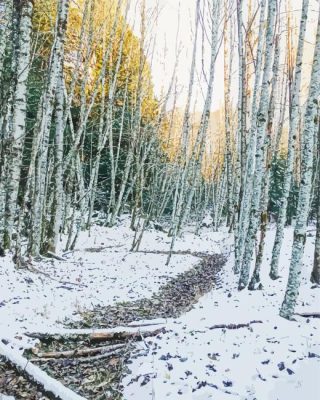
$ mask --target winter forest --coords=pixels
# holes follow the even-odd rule
[[[320,400],[320,0],[0,0],[0,400],[233,400]]]

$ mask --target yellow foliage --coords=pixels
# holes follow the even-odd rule
[[[186,158],[189,159],[192,153],[199,154],[199,148],[195,149],[196,141],[199,130],[201,117],[201,113],[195,113],[190,116],[190,130],[187,145],[187,157],[183,154],[182,145],[183,117],[183,111],[179,109],[173,109],[165,118],[160,132],[162,148],[171,162],[184,162]],[[207,179],[216,179],[221,172],[223,164],[225,149],[225,137],[224,110],[221,108],[210,113],[210,119],[205,141],[205,147],[202,162],[202,174]]]
[[[102,71],[105,54],[109,54],[106,61],[104,93],[107,99],[110,84],[114,78],[117,61],[121,56],[119,72],[116,79],[116,92],[124,91],[127,84],[129,100],[133,108],[137,99],[137,93],[140,83],[142,95],[142,117],[150,122],[158,113],[158,105],[154,95],[150,67],[144,55],[140,61],[140,41],[125,21],[123,16],[125,9],[121,10],[120,16],[116,14],[117,0],[73,0],[70,5],[65,46],[65,78],[68,86],[73,78],[77,76],[77,83],[75,91],[75,103],[80,102],[80,97],[85,95],[88,102],[93,91],[96,86]],[[57,0],[38,0],[35,4],[33,23],[35,33],[39,38],[37,50],[42,57],[48,60],[53,38],[54,27],[57,9]],[[96,101],[100,101],[103,91],[101,80],[98,86],[98,93]],[[123,36],[123,45],[121,51],[121,42]],[[139,65],[143,65],[142,74]],[[121,100],[117,100],[117,104],[121,104]],[[112,33],[115,25],[115,34]]]

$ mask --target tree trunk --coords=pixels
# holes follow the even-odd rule
[[[314,260],[313,268],[311,276],[311,282],[320,285],[320,175],[320,171],[318,171],[317,182],[317,225],[315,245]],[[318,169],[320,166],[319,167],[320,158],[320,124],[319,122],[318,133]]]
[[[316,42],[309,91],[306,108],[304,121],[302,154],[301,167],[301,175],[297,213],[297,218],[294,233],[294,237],[288,282],[284,299],[280,311],[280,316],[289,319],[292,317],[299,291],[301,276],[302,259],[305,245],[308,216],[310,204],[313,164],[313,157],[312,157],[314,141],[314,131],[318,126],[317,116],[318,98],[320,90],[320,14],[319,12]]]
[[[249,279],[250,268],[254,249],[259,222],[261,193],[264,171],[265,149],[265,143],[266,127],[268,118],[269,98],[269,90],[270,78],[272,67],[272,58],[274,42],[274,35],[276,8],[276,0],[269,0],[268,5],[268,13],[266,39],[265,59],[260,100],[256,123],[257,129],[256,133],[257,137],[257,142],[255,156],[255,173],[252,185],[252,198],[250,208],[249,226],[244,245],[244,252],[239,281],[239,291],[247,286]]]
[[[304,45],[304,41],[306,29],[308,9],[309,0],[303,0],[298,46],[296,60],[295,73],[290,111],[290,117],[288,143],[288,156],[283,188],[282,195],[280,202],[276,234],[272,254],[270,274],[271,279],[276,279],[280,276],[278,270],[280,253],[283,238],[287,212],[288,200],[292,181],[296,144],[297,132],[299,125],[299,112],[300,96],[302,73],[302,66]]]

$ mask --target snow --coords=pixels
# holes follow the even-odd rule
[[[226,399],[293,400],[318,400],[320,396],[320,388],[319,384],[320,366],[319,319],[297,318],[297,322],[284,320],[277,315],[283,298],[291,253],[292,229],[286,229],[284,247],[281,255],[280,272],[284,277],[277,281],[271,281],[268,276],[270,257],[274,234],[273,230],[268,232],[266,254],[262,270],[262,280],[265,290],[252,292],[245,290],[238,293],[236,279],[232,271],[234,257],[230,257],[222,273],[223,287],[213,291],[200,299],[194,309],[177,319],[168,322],[166,333],[152,340],[151,350],[148,355],[136,359],[129,367],[133,373],[124,379],[124,399],[160,400],[164,399],[203,400],[211,399],[220,400]],[[319,289],[311,289],[309,278],[311,272],[314,238],[309,236],[306,249],[304,273],[297,311],[319,311]],[[252,324],[250,328],[231,329],[207,329],[215,324],[247,323],[253,320],[262,320],[263,324]],[[142,385],[146,374],[152,374],[149,383]],[[135,377],[141,376],[135,383]]]
[[[8,339],[20,347],[27,347],[30,340],[21,334],[26,331],[49,331],[59,327],[65,318],[77,319],[76,312],[99,305],[105,305],[142,298],[150,298],[167,280],[184,271],[199,262],[199,258],[191,255],[173,255],[170,264],[166,266],[167,254],[160,254],[137,252],[130,252],[134,234],[129,228],[130,222],[128,218],[124,218],[120,224],[112,228],[94,226],[90,232],[81,232],[75,251],[67,253],[64,257],[67,262],[49,259],[31,264],[42,273],[32,272],[26,269],[15,269],[10,254],[0,260],[0,338]],[[198,237],[187,231],[183,238],[177,240],[175,251],[187,251],[220,252],[219,235],[204,232]],[[146,231],[140,247],[141,251],[167,251],[170,247],[170,239],[164,232]],[[59,255],[63,254],[63,248],[66,238],[62,239]]]
[[[237,291],[237,278],[233,273],[232,239],[226,231],[214,232],[209,228],[201,229],[199,236],[193,235],[191,226],[176,243],[175,250],[181,251],[231,254],[221,273],[221,286],[202,297],[192,310],[179,318],[166,321],[166,332],[143,342],[137,343],[137,347],[150,352],[132,360],[128,366],[132,373],[123,379],[125,400],[177,400],[222,400],[226,399],[267,400],[318,400],[320,396],[319,378],[320,372],[320,319],[296,317],[297,321],[288,321],[279,317],[278,313],[284,294],[290,260],[293,231],[290,227],[286,229],[279,270],[282,278],[276,281],[270,280],[268,276],[272,245],[275,232],[272,226],[267,234],[267,246],[262,267],[263,291]],[[16,351],[35,343],[22,334],[27,331],[57,332],[64,329],[62,323],[65,317],[76,319],[75,312],[98,305],[105,305],[152,296],[167,279],[187,270],[200,261],[198,257],[186,254],[173,254],[169,267],[165,265],[167,257],[170,241],[166,234],[154,230],[145,232],[139,253],[130,252],[134,232],[130,231],[128,219],[113,228],[93,227],[90,234],[81,232],[75,251],[64,255],[67,261],[45,260],[38,263],[33,262],[33,266],[50,276],[24,269],[16,270],[11,261],[10,256],[0,259],[0,338],[7,338]],[[309,280],[313,261],[314,239],[314,227],[309,227],[310,233],[307,239],[301,288],[296,312],[319,311],[319,288],[313,288]],[[264,321],[246,328],[234,329],[208,329],[216,324],[247,323],[254,320]],[[58,255],[63,254],[63,241]]]
[[[23,357],[15,350],[11,349],[10,346],[5,345],[0,342],[0,355],[2,355],[7,359],[14,365],[18,367],[31,377],[37,382],[42,385],[45,390],[49,392],[54,394],[55,397],[64,400],[85,400],[85,398],[73,392],[69,389],[64,386],[58,381],[52,378],[46,373]]]

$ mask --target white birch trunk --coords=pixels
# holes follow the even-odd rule
[[[298,295],[301,278],[302,259],[305,245],[307,224],[310,207],[311,186],[312,182],[313,161],[314,131],[318,128],[317,111],[320,89],[320,14],[319,12],[318,19],[317,33],[310,84],[304,120],[303,135],[303,141],[301,167],[301,175],[297,213],[297,218],[294,233],[294,237],[288,282],[284,299],[280,311],[280,316],[288,319],[292,318]]]
[[[265,39],[264,31],[265,19],[266,0],[262,0],[261,5],[257,48],[255,68],[255,79],[253,93],[251,115],[251,125],[249,133],[247,155],[245,172],[241,168],[241,153],[239,144],[241,141],[242,119],[238,114],[238,149],[237,172],[235,187],[235,194],[238,198],[234,200],[234,204],[240,204],[238,219],[235,224],[235,273],[240,272],[244,249],[244,243],[247,233],[249,222],[249,215],[255,165],[254,155],[256,151],[256,139],[257,115],[259,94],[259,90],[261,83],[263,50]],[[241,105],[242,93],[242,88],[239,90],[238,101]],[[239,107],[238,113],[242,113],[242,107]],[[244,186],[240,187],[243,181]],[[244,174],[244,179],[240,176]]]
[[[64,135],[64,126],[63,122],[64,110],[64,89],[63,66],[61,62],[56,95],[56,116],[55,121],[56,125],[55,138],[55,171],[54,178],[55,190],[53,226],[53,235],[52,240],[51,249],[55,254],[62,227],[63,201],[64,201],[63,178],[63,157]]]
[[[265,136],[268,117],[269,97],[269,90],[270,78],[272,67],[272,59],[274,40],[274,35],[276,8],[276,0],[269,0],[268,5],[268,13],[266,39],[265,59],[259,108],[257,116],[257,142],[255,156],[255,172],[253,182],[252,199],[250,209],[250,219],[249,226],[244,245],[244,254],[240,272],[239,287],[240,290],[247,286],[249,279],[250,267],[255,244],[259,221],[261,191],[264,169]]]
[[[36,257],[40,254],[41,247],[43,214],[45,199],[47,168],[47,159],[52,116],[57,83],[63,51],[70,0],[60,0],[58,6],[58,11],[56,23],[55,36],[50,59],[50,63],[48,71],[48,81],[40,103],[33,145],[33,151],[30,168],[29,176],[33,181],[30,194],[32,197],[32,218],[31,233],[29,243],[29,252]]]
[[[313,269],[311,275],[311,282],[315,283],[319,285],[320,285],[320,170],[319,172],[320,164],[320,125],[319,123],[318,132],[318,141],[317,145],[318,153],[318,169],[317,173],[318,173],[316,181],[317,187],[317,221],[316,236],[314,256],[314,260]]]
[[[297,133],[299,126],[299,113],[302,72],[303,53],[308,11],[309,0],[303,0],[299,37],[295,69],[295,74],[290,107],[290,118],[288,142],[288,155],[283,187],[282,196],[280,203],[276,234],[272,254],[270,277],[276,280],[279,276],[278,268],[280,253],[283,238],[287,212],[288,200],[292,181],[295,155]]]
[[[30,67],[31,41],[32,21],[33,1],[29,0],[22,3],[21,8],[18,49],[17,57],[16,74],[17,78],[13,100],[12,129],[10,140],[11,144],[9,166],[9,177],[7,189],[6,224],[6,232],[8,247],[10,245],[14,228],[14,221],[17,215],[17,200],[19,187],[21,168],[23,148],[26,131],[26,114],[27,92],[27,84]]]

